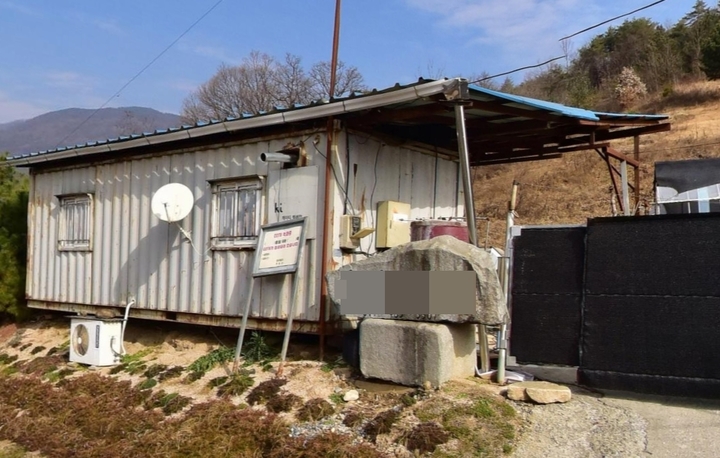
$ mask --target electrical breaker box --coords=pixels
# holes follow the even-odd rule
[[[406,203],[391,201],[378,202],[377,211],[376,248],[380,249],[389,248],[411,242],[410,217],[411,205]]]
[[[352,236],[361,230],[362,222],[361,216],[343,215],[340,218],[340,248],[354,250],[360,246],[360,242],[358,238],[353,238]]]

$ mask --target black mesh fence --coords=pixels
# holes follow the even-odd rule
[[[580,306],[582,295],[585,227],[565,227],[561,228],[524,228],[520,237],[515,239],[513,248],[511,353],[521,363],[543,363],[575,366],[579,364],[579,345],[581,322],[581,311]]]
[[[574,365],[579,367],[579,380],[590,387],[660,394],[711,397],[720,396],[720,214],[650,216],[633,218],[601,218],[589,220],[586,228],[542,228],[524,229],[516,239],[513,258],[512,313],[510,352],[521,363]]]

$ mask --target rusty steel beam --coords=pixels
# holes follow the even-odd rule
[[[471,166],[496,165],[503,164],[524,162],[545,160],[554,159],[558,159],[562,157],[562,154],[556,153],[558,154],[549,154],[537,156],[531,156],[512,158],[497,160],[487,160],[475,161],[471,162]]]
[[[623,118],[616,121],[608,120],[595,121],[585,120],[578,120],[578,124],[589,126],[606,127],[604,128],[622,127],[630,125],[639,126],[653,126],[658,124],[658,120],[640,119],[631,119]]]
[[[473,157],[485,157],[492,160],[499,159],[510,159],[520,157],[525,157],[533,155],[540,155],[557,153],[561,154],[573,152],[585,151],[595,149],[584,146],[561,148],[556,146],[536,149],[530,148],[523,150],[505,150],[495,153],[489,153],[472,151]],[[596,148],[609,146],[609,143],[601,143],[596,145]]]
[[[615,158],[621,161],[624,161],[636,168],[640,166],[640,163],[611,147],[606,147],[606,154]]]

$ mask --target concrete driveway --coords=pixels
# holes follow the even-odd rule
[[[574,397],[566,404],[534,405],[513,402],[521,417],[527,421],[512,458],[635,458],[720,457],[720,400],[702,400],[644,395],[622,392],[593,392],[569,384]]]
[[[697,400],[682,398],[655,396],[615,392],[606,392],[602,401],[608,405],[632,411],[646,420],[646,454],[655,458],[676,457],[720,457],[720,400]]]

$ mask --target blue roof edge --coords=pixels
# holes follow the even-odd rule
[[[543,110],[558,112],[564,115],[579,118],[596,121],[600,121],[602,117],[627,118],[656,119],[660,120],[669,118],[669,115],[635,114],[615,113],[595,111],[569,106],[553,102],[505,93],[485,88],[475,85],[468,85],[471,90],[493,96],[500,99],[529,106]]]

